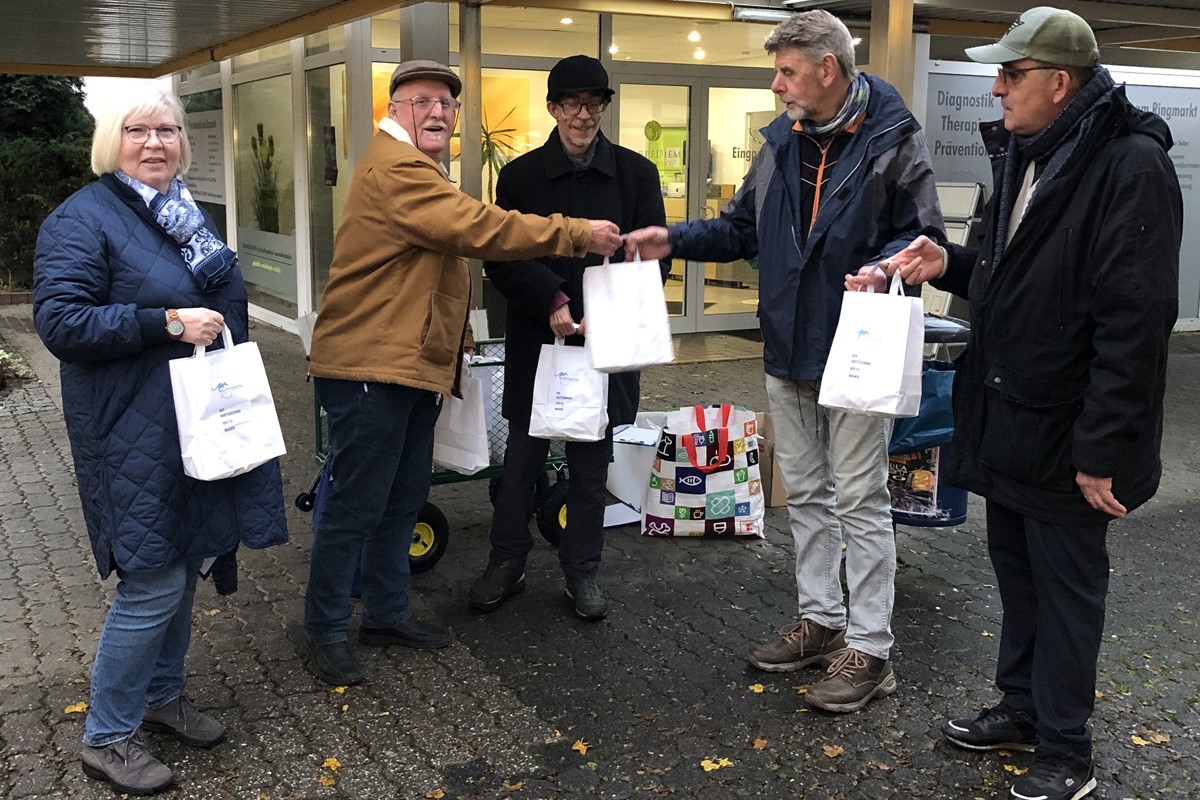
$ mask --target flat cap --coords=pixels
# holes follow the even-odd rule
[[[443,82],[449,87],[454,98],[458,97],[462,88],[461,80],[453,71],[443,64],[430,60],[411,60],[399,64],[392,74],[389,86],[389,96],[394,95],[397,89],[401,84],[414,80],[428,79]]]

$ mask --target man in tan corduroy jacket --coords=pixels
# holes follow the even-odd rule
[[[363,611],[359,635],[361,644],[437,648],[450,644],[448,628],[413,618],[408,603],[410,535],[430,488],[433,433],[443,396],[457,390],[470,301],[470,277],[465,258],[516,260],[551,255],[579,257],[590,251],[610,256],[621,244],[615,223],[513,213],[463,195],[451,184],[442,164],[454,126],[462,82],[448,67],[428,60],[401,63],[391,77],[388,114],[354,173],[312,342],[310,371],[330,425],[332,483],[315,533],[306,598],[305,625],[308,664],[317,677],[336,686],[360,683],[365,676],[347,643],[354,570],[362,559]]]

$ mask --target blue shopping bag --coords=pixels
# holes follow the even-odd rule
[[[926,360],[922,374],[922,394],[918,413],[915,417],[895,419],[888,451],[890,455],[908,454],[949,443],[953,436],[954,426],[952,403],[952,391],[954,375],[954,364],[948,361]]]

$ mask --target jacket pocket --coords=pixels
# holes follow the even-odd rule
[[[1060,491],[1071,491],[1076,485],[1071,460],[1074,423],[1081,410],[1085,385],[1039,379],[1026,376],[999,363],[994,363],[985,380],[983,429],[979,444],[979,462],[994,472],[1020,483]]]
[[[430,294],[426,318],[423,327],[420,346],[420,357],[423,362],[440,367],[450,367],[455,364],[462,341],[465,320],[467,316],[467,304],[466,300],[435,291]]]

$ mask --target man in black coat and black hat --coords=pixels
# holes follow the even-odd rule
[[[600,256],[583,258],[555,257],[524,261],[486,262],[486,274],[507,301],[503,416],[510,422],[504,471],[493,514],[489,563],[468,594],[470,608],[490,613],[524,589],[526,557],[532,547],[527,510],[538,477],[545,470],[549,441],[528,436],[535,374],[541,346],[563,337],[568,345],[582,345],[586,330],[582,277],[586,267],[602,263]],[[508,163],[498,175],[496,204],[523,212],[611,220],[624,231],[666,223],[659,174],[653,163],[636,152],[611,143],[600,130],[601,119],[613,95],[606,70],[597,59],[578,54],[558,61],[548,76],[547,110],[557,123],[544,145]],[[639,373],[629,372],[610,375],[607,435],[598,442],[568,442],[566,451],[569,474],[566,525],[557,551],[575,613],[582,619],[599,621],[608,615],[608,603],[597,582],[602,550],[606,476],[612,450],[612,427],[634,422],[639,398]],[[634,254],[618,252],[613,261],[629,260]],[[664,280],[670,264],[664,260],[661,264]]]

